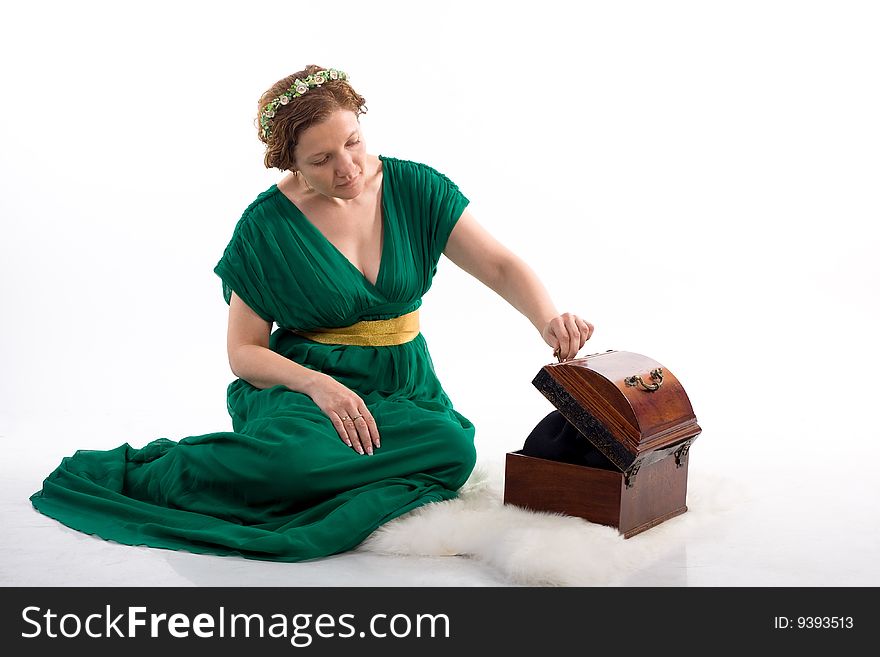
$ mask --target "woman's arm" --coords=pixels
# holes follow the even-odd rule
[[[573,358],[593,332],[593,326],[576,315],[569,313],[559,314],[546,289],[530,266],[495,239],[480,225],[469,211],[465,209],[450,235],[443,253],[459,267],[479,280],[506,300],[533,324],[546,342],[557,351],[562,360]]]
[[[294,391],[303,392],[311,395],[314,386],[321,374],[292,361],[269,349],[269,341],[272,325],[254,312],[236,293],[232,292],[230,298],[230,305],[227,338],[227,350],[229,363],[233,374],[260,389],[264,389],[281,384]]]
[[[308,368],[270,349],[269,342],[272,324],[263,319],[236,294],[231,292],[227,344],[230,367],[235,375],[259,389],[266,389],[280,384],[295,392],[301,392],[309,396],[328,417],[342,440],[350,447],[361,454],[373,454],[373,450],[380,448],[380,437],[375,419],[359,395],[327,374]]]

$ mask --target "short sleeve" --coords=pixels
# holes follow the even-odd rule
[[[415,186],[415,197],[423,215],[423,225],[426,253],[432,264],[436,265],[442,255],[453,229],[470,201],[448,177],[426,164],[412,163]]]
[[[458,186],[445,175],[424,164],[424,170],[426,190],[425,198],[430,199],[428,228],[430,233],[429,238],[432,262],[437,262],[445,249],[448,239],[458,220],[469,203],[469,199],[461,192]]]
[[[270,292],[265,283],[266,279],[263,262],[260,256],[259,235],[254,229],[248,216],[244,216],[236,226],[233,235],[222,256],[213,271],[221,278],[223,297],[228,305],[231,300],[231,295],[233,291],[257,314],[267,322],[275,322],[271,309]]]

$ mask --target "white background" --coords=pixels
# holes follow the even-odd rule
[[[283,174],[265,169],[254,123],[258,97],[275,81],[311,63],[346,70],[370,109],[362,119],[368,152],[427,162],[459,184],[479,222],[536,270],[560,311],[576,312],[596,325],[582,355],[614,348],[646,354],[674,372],[687,390],[703,432],[691,450],[691,469],[720,473],[749,487],[772,478],[806,524],[837,518],[841,531],[856,530],[865,549],[877,547],[878,512],[869,503],[878,493],[876,398],[880,383],[877,234],[880,169],[880,10],[871,2],[370,2],[19,3],[2,9],[0,50],[3,72],[0,112],[0,296],[0,419],[4,471],[30,495],[61,458],[80,448],[99,449],[231,429],[224,396],[232,375],[225,356],[227,309],[214,268],[245,206]],[[479,458],[498,461],[553,407],[530,383],[552,354],[532,325],[494,293],[444,259],[422,309],[422,322],[440,379],[458,409],[476,424]],[[867,583],[880,583],[876,565]]]

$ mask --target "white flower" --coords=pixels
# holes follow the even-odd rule
[[[300,94],[304,94],[308,89],[308,86],[304,83],[298,83],[296,87],[296,92]]]
[[[287,95],[281,95],[279,99],[280,104],[284,105],[288,104],[288,103],[290,99]]]
[[[317,74],[314,79],[314,82],[318,85],[322,85],[326,80],[323,74]]]
[[[330,79],[335,80],[337,80],[339,76],[338,77],[338,72],[335,70],[331,70],[330,69],[329,74]]]
[[[270,119],[274,117],[275,116],[275,112],[271,109],[265,112],[265,116]]]

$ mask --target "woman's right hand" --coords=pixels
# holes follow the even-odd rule
[[[342,441],[359,453],[372,455],[374,448],[380,448],[380,438],[375,420],[359,395],[330,376],[325,374],[317,378],[310,389],[308,394],[316,404],[330,419]]]

